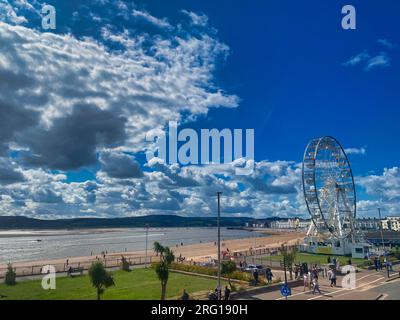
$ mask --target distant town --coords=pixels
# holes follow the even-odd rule
[[[358,229],[368,231],[375,231],[380,230],[381,226],[383,230],[389,231],[393,231],[400,232],[400,216],[390,216],[382,219],[374,218],[360,218],[356,219],[356,223],[355,227]],[[312,219],[292,218],[288,219],[267,220],[263,223],[253,224],[246,222],[246,227],[266,228],[279,229],[307,230],[309,227]]]

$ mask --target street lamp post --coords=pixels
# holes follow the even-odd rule
[[[222,290],[221,287],[221,256],[220,237],[220,195],[223,193],[221,192],[217,192],[217,203],[218,207],[217,224],[218,233],[217,237],[218,255],[218,280],[217,285],[218,291],[218,299],[220,299]]]
[[[380,221],[380,226],[381,236],[382,248],[384,256],[384,259],[386,266],[387,277],[389,278],[390,276],[389,272],[389,268],[387,259],[385,246],[384,241],[383,228],[383,224],[381,214],[381,208],[378,208],[378,212]]]
[[[149,225],[146,224],[145,229],[146,227],[146,234],[145,249],[145,268],[147,268],[148,252],[148,237]]]
[[[381,236],[382,250],[385,252],[384,238],[383,233],[383,224],[381,214],[381,208],[378,208],[378,212],[380,221],[380,226]]]

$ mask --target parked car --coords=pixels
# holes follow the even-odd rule
[[[254,271],[256,268],[259,272],[263,270],[263,266],[261,265],[248,264],[246,268],[245,267],[245,271],[251,272],[255,272]]]

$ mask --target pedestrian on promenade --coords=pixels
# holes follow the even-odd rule
[[[319,287],[318,278],[314,278],[313,281],[313,293],[314,295],[317,290],[319,294],[322,294]]]
[[[259,284],[258,283],[258,280],[259,274],[257,269],[254,269],[253,273],[254,281],[255,281],[255,285]]]
[[[304,292],[309,285],[308,284],[309,278],[308,280],[308,276],[305,272],[303,275],[304,288],[303,290]]]
[[[230,295],[231,291],[228,287],[229,286],[225,286],[224,295],[224,300],[229,300]]]
[[[273,275],[271,269],[269,268],[267,268],[266,273],[267,282],[270,283],[272,282]]]
[[[330,281],[330,286],[332,287],[336,287],[336,275],[333,269],[330,269],[328,272],[328,277]]]
[[[377,256],[376,258],[375,256],[374,261],[375,270],[378,271],[379,265]]]
[[[187,290],[183,289],[183,294],[182,292],[181,300],[189,300],[189,294],[185,291]]]

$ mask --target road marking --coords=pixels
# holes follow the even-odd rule
[[[288,299],[292,297],[301,295],[309,293],[312,293],[313,290],[307,290],[309,291],[305,291],[294,294],[288,297]],[[368,274],[356,280],[359,281],[368,277],[375,276],[381,276],[378,274]],[[346,288],[344,288],[333,292],[329,292],[326,294],[330,294],[338,292],[345,290],[349,290]],[[327,285],[321,285],[320,288],[333,288]],[[274,300],[281,300],[285,299],[285,297],[281,297],[276,299]],[[315,299],[319,297],[312,297],[314,298],[307,299],[310,300]],[[320,297],[322,296],[318,296]]]
[[[345,290],[349,292],[353,290],[357,290],[362,287],[369,285],[383,279],[385,279],[385,277],[380,277],[382,278],[379,278],[370,282],[363,284],[353,289],[345,288],[332,292],[327,293],[330,295],[336,293],[341,292]],[[326,297],[328,295],[322,295],[314,297],[307,299],[308,300],[312,300],[317,299],[322,297]],[[364,279],[366,277],[365,275]],[[340,296],[339,294],[338,296]]]

